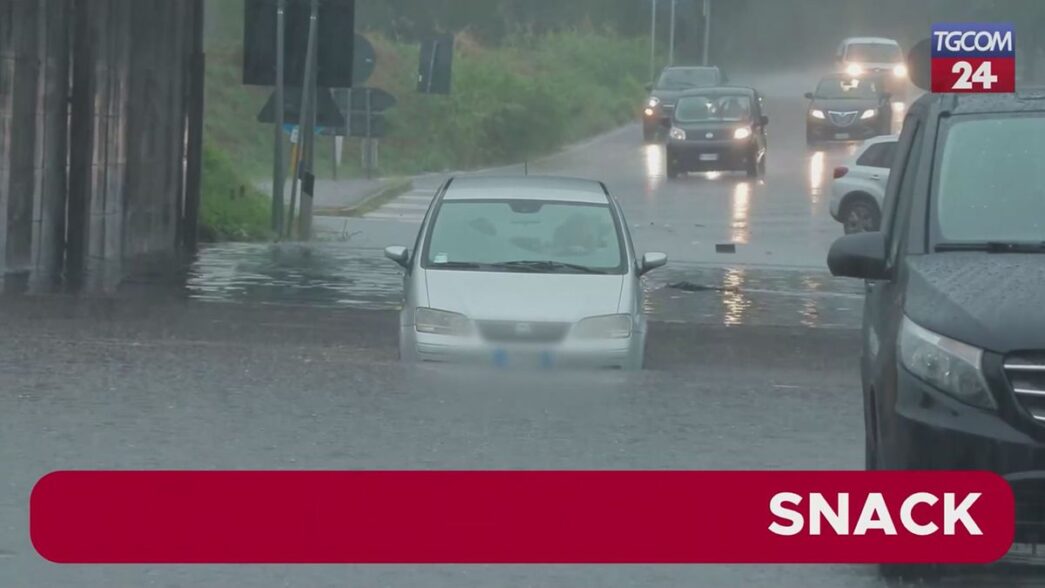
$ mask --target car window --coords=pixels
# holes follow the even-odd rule
[[[878,97],[879,93],[878,83],[874,80],[839,77],[824,78],[819,84],[815,93],[816,97],[826,99],[841,99],[852,98],[865,99]]]
[[[663,72],[657,84],[658,89],[675,90],[698,87],[715,86],[719,81],[719,74],[715,69],[709,68],[701,68],[697,69],[668,69]]]
[[[881,167],[883,144],[875,144],[868,147],[861,156],[857,159],[856,164],[860,166],[877,167]]]
[[[874,63],[890,63],[902,61],[902,52],[897,45],[882,43],[855,43],[848,45],[845,58],[848,61]]]
[[[959,116],[949,122],[944,135],[937,170],[933,207],[938,241],[1045,241],[1045,167],[1041,164],[1045,149],[1045,115],[1037,114],[1032,116],[1013,116],[963,119]]]
[[[443,201],[433,221],[424,261],[427,268],[438,269],[440,265],[460,263],[491,264],[524,261],[556,262],[581,265],[605,271],[623,270],[626,260],[619,228],[610,205],[530,200],[470,200],[466,201]]]
[[[676,107],[675,117],[678,122],[687,123],[710,121],[738,121],[751,120],[752,105],[750,97],[745,95],[718,95],[716,96],[688,96],[679,100]]]
[[[914,198],[914,189],[920,162],[923,154],[925,126],[919,121],[912,125],[909,147],[906,151],[901,173],[890,213],[892,217],[887,233],[889,241],[889,265],[894,268],[901,250],[906,241],[906,231],[910,224],[911,204]]]

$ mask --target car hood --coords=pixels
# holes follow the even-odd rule
[[[857,111],[880,107],[880,102],[875,99],[854,99],[850,98],[844,99],[818,99],[813,100],[811,107],[823,110],[844,111]]]
[[[426,270],[425,277],[430,307],[461,313],[473,319],[484,320],[508,320],[542,322],[574,322],[586,317],[620,313],[621,296],[626,275],[548,274]]]
[[[979,252],[949,252],[909,257],[907,263],[910,273],[905,305],[906,314],[919,325],[944,335],[998,353],[1045,349],[1045,304],[1041,303],[1045,295],[1045,254],[991,254]]]
[[[659,89],[655,89],[651,92],[651,96],[660,99],[661,104],[674,105],[685,92],[699,88],[696,87],[679,90]]]

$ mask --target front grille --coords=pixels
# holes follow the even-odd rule
[[[840,127],[847,127],[853,124],[856,120],[858,112],[854,111],[840,112],[842,111],[829,111],[828,114],[833,125]]]
[[[1019,403],[1036,421],[1045,426],[1045,351],[1035,353],[1025,353],[1012,355],[1005,360],[1004,369],[1010,385]]]
[[[479,333],[484,339],[494,342],[520,342],[553,343],[561,341],[566,337],[570,327],[570,323],[533,322],[498,321],[479,321],[478,326]]]

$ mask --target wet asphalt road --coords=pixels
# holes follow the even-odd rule
[[[27,499],[34,481],[51,470],[71,468],[312,469],[486,468],[645,469],[849,469],[862,467],[862,418],[856,366],[861,285],[833,279],[823,269],[826,247],[842,231],[826,212],[826,173],[846,148],[808,153],[801,132],[805,79],[766,78],[772,141],[768,175],[763,185],[741,178],[694,176],[667,183],[659,163],[661,147],[641,145],[638,127],[627,127],[531,167],[531,171],[603,178],[622,202],[640,249],[667,251],[674,263],[649,279],[650,369],[640,374],[500,375],[492,387],[487,373],[404,368],[395,362],[394,324],[399,274],[379,253],[384,245],[412,242],[418,208],[388,206],[367,218],[330,221],[330,241],[312,246],[220,246],[204,251],[184,288],[131,283],[115,299],[13,298],[0,300],[0,467],[6,487],[0,498],[0,586],[87,586],[694,586],[855,587],[884,585],[868,566],[484,566],[250,567],[53,566],[34,555],[26,533]],[[1043,585],[1038,579],[992,574],[949,579],[936,585]],[[716,254],[714,244],[736,242],[736,255]],[[433,190],[438,176],[419,183]]]

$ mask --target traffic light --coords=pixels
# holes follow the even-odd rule
[[[351,87],[353,83],[355,0],[320,0],[317,23],[317,86],[326,88]],[[245,0],[243,84],[273,87],[276,83],[277,0]],[[285,78],[287,86],[300,87],[304,80],[310,17],[310,0],[285,0]]]
[[[454,52],[454,35],[443,35],[423,41],[421,48],[418,88],[418,92],[430,94],[449,94],[451,89],[453,50]]]

